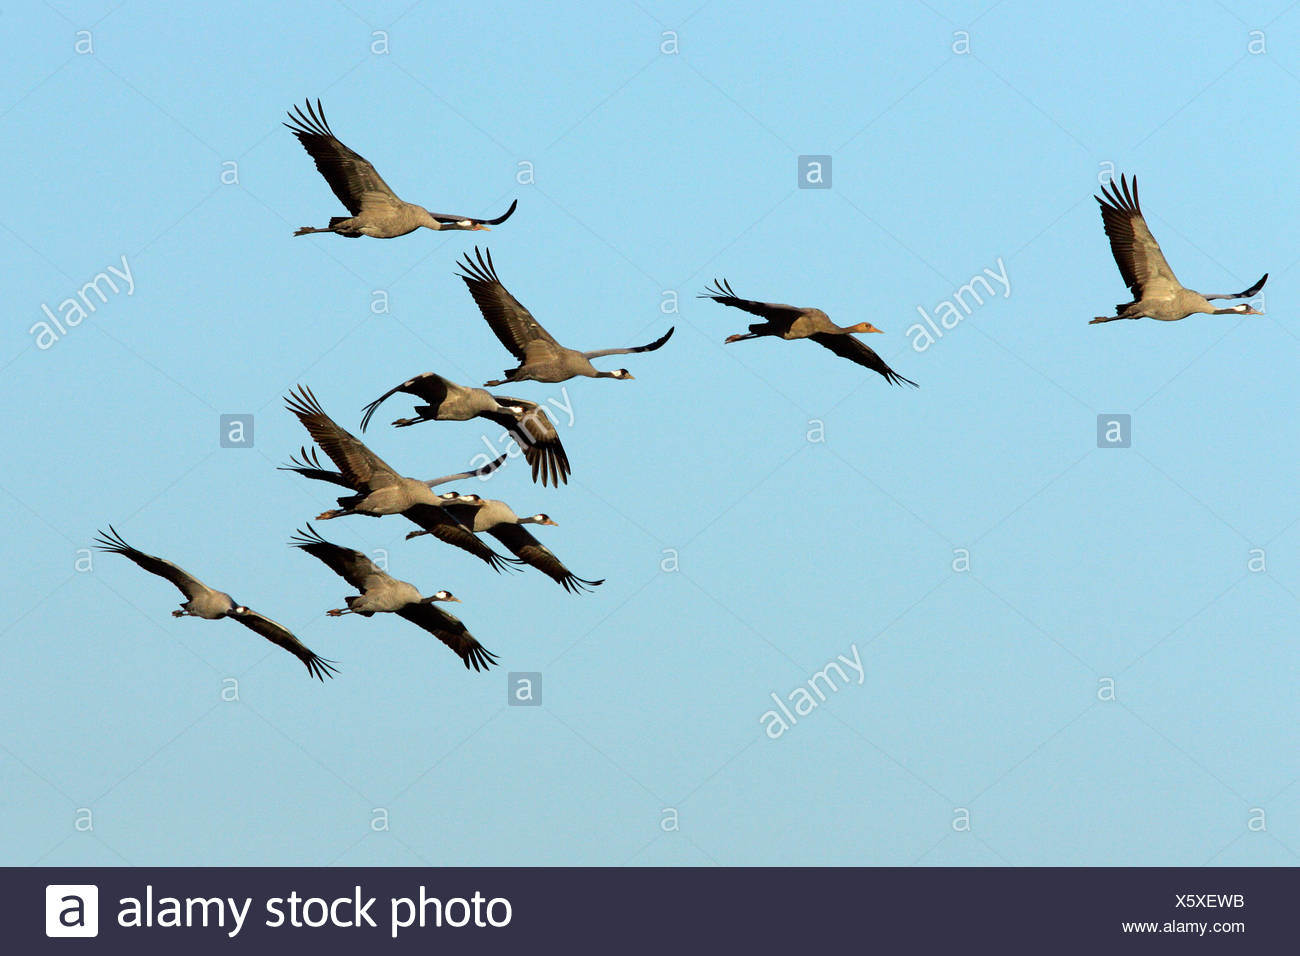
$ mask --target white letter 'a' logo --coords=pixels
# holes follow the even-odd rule
[[[98,887],[94,885],[47,885],[45,905],[46,937],[96,937],[98,933]]]

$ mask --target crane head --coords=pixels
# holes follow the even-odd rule
[[[461,219],[438,219],[424,210],[429,219],[423,224],[428,228],[435,230],[463,230],[468,231],[487,230],[487,226],[472,219],[465,218]]]
[[[850,332],[861,333],[879,333],[883,334],[883,330],[877,328],[869,322],[864,321],[856,324],[849,329]]]
[[[458,219],[460,220],[443,221],[438,228],[445,230],[463,230],[468,231],[487,230],[488,226],[471,219]]]

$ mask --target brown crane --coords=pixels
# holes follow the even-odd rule
[[[496,656],[487,651],[469,632],[459,619],[435,606],[435,602],[460,601],[448,591],[440,590],[424,598],[412,584],[391,577],[362,552],[334,544],[324,539],[308,523],[306,531],[297,531],[290,544],[321,560],[361,593],[345,597],[346,609],[331,609],[326,613],[335,617],[350,613],[369,617],[381,612],[395,613],[431,633],[461,658],[467,669],[486,670],[496,663]]]
[[[544,513],[521,518],[503,501],[482,498],[477,495],[459,495],[453,492],[440,495],[444,502],[444,510],[473,531],[487,533],[496,538],[520,560],[538,569],[572,593],[589,590],[604,583],[604,579],[590,580],[579,578],[567,569],[555,555],[522,526],[528,524],[555,526],[556,522]],[[407,539],[423,535],[425,531],[408,532]]]
[[[1239,293],[1202,295],[1181,285],[1167,262],[1140,209],[1136,176],[1132,180],[1131,188],[1122,174],[1119,186],[1112,180],[1102,187],[1103,196],[1095,196],[1100,205],[1104,228],[1122,278],[1133,294],[1133,301],[1116,305],[1116,315],[1094,317],[1089,324],[1148,317],[1162,321],[1177,321],[1196,313],[1213,314],[1262,315],[1246,303],[1220,309],[1213,308],[1209,300],[1251,298],[1263,287],[1268,277],[1267,272],[1253,286]]]
[[[567,482],[570,471],[569,463],[555,427],[543,409],[537,403],[517,398],[494,395],[483,389],[463,386],[431,371],[412,378],[390,389],[365,407],[361,427],[363,432],[380,404],[399,391],[413,395],[427,403],[415,407],[416,416],[392,421],[393,426],[404,427],[427,421],[467,421],[477,417],[491,421],[505,429],[522,450],[526,461],[531,465],[533,481],[541,480],[541,484]]]
[[[352,514],[378,516],[403,513],[416,504],[440,505],[440,498],[431,490],[435,486],[455,480],[488,475],[505,461],[504,455],[480,469],[428,480],[422,480],[401,476],[360,441],[333,421],[323,410],[309,388],[301,386],[285,398],[287,409],[295,414],[314,440],[338,467],[345,482],[356,490],[357,494],[339,499],[340,508],[321,513],[316,520],[325,520]]]
[[[351,215],[331,217],[327,228],[301,227],[293,235],[329,232],[352,238],[360,237],[391,238],[406,235],[421,227],[436,230],[483,230],[506,221],[515,211],[517,200],[513,202],[505,214],[495,219],[484,219],[428,212],[424,207],[401,200],[379,175],[372,164],[338,140],[326,122],[319,98],[315,108],[306,101],[307,114],[296,106],[287,125],[314,160],[318,170]]]
[[[503,557],[495,552],[474,533],[445,511],[440,504],[414,504],[401,514],[435,537],[481,559],[498,572],[521,562],[514,558]],[[306,477],[331,483],[346,488],[355,487],[342,473],[323,468],[314,447],[309,450],[305,447],[285,466],[281,466],[280,470],[293,471]],[[340,504],[350,499],[342,497]]]
[[[99,550],[123,555],[147,571],[168,580],[182,592],[187,599],[178,610],[171,611],[174,617],[194,616],[206,620],[232,619],[291,653],[304,663],[310,675],[322,681],[326,676],[333,677],[337,670],[332,661],[321,658],[300,642],[287,628],[243,605],[237,604],[229,594],[215,590],[168,560],[141,552],[127,544],[110,524],[108,533],[100,531],[95,543]]]
[[[750,324],[748,332],[729,336],[725,339],[726,344],[766,336],[776,336],[787,340],[808,339],[851,361],[877,372],[891,384],[905,383],[916,387],[916,383],[894,372],[870,347],[853,337],[853,333],[882,333],[880,329],[865,321],[845,327],[834,324],[823,310],[743,299],[736,296],[727,281],[715,279],[714,286],[698,296],[760,316],[765,322]]]
[[[673,334],[675,326],[653,343],[639,347],[619,348],[582,352],[562,346],[540,325],[532,315],[502,284],[496,274],[489,250],[487,257],[475,247],[477,266],[466,253],[461,275],[488,325],[501,342],[520,362],[518,368],[504,371],[505,379],[486,382],[489,387],[526,380],[550,383],[562,382],[578,376],[629,380],[634,378],[625,368],[605,373],[596,369],[589,360],[604,356],[654,351],[663,346]]]

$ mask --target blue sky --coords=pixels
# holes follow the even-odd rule
[[[0,347],[11,433],[0,491],[8,517],[1,648],[0,788],[10,808],[0,859],[16,865],[873,864],[1295,864],[1299,851],[1300,508],[1294,490],[1300,184],[1291,173],[1300,77],[1300,11],[1285,3],[914,3],[852,9],[831,3],[401,4],[227,5],[218,17],[142,3],[30,4],[5,9],[8,65],[0,92],[8,192],[0,223],[10,308]],[[385,554],[396,577],[462,597],[456,611],[502,666],[474,675],[430,636],[396,617],[327,619],[348,587],[286,539],[331,502],[328,488],[276,470],[307,438],[280,398],[302,382],[346,428],[386,388],[425,370],[477,385],[511,364],[454,274],[454,262],[485,239],[505,285],[563,342],[583,349],[639,344],[677,326],[664,350],[623,360],[637,380],[567,382],[574,420],[560,422],[573,480],[558,490],[536,486],[516,461],[478,490],[558,521],[538,534],[575,573],[608,583],[576,598],[536,572],[505,576],[428,538],[405,542],[405,520],[346,518],[316,525],[329,540]],[[1262,316],[1086,324],[1127,298],[1091,198],[1107,170],[1138,173],[1149,224],[1184,284],[1234,292],[1269,271]],[[281,119],[307,96],[323,99],[333,129],[405,198],[441,212],[495,217],[516,197],[515,217],[490,233],[421,233],[390,241],[290,235],[343,211]],[[164,556],[286,625],[342,671],[323,686],[290,657],[234,623],[171,619],[178,592],[112,554],[77,569],[95,531],[111,523],[137,548]],[[694,297],[717,275],[746,297],[821,307],[843,325],[868,320],[886,332],[869,343],[920,389],[902,389],[809,343],[721,342],[749,317]],[[408,475],[431,476],[465,468],[493,429],[445,423],[368,432],[372,448]],[[44,349],[32,326],[110,265],[132,278]],[[1008,280],[927,348],[910,328],[987,268]],[[542,706],[507,706],[508,672],[540,672]],[[254,448],[219,447],[220,415],[253,414]],[[831,189],[797,189],[800,155],[831,155]],[[1131,415],[1131,448],[1097,448],[1097,416]],[[772,739],[774,700],[817,703]],[[808,698],[809,678],[844,658],[838,689]],[[512,387],[531,399],[565,398],[560,385]],[[384,405],[377,424],[408,413],[404,397]]]

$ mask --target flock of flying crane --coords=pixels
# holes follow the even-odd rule
[[[406,537],[432,535],[481,559],[498,572],[516,565],[531,565],[574,594],[604,583],[576,576],[523,525],[556,525],[545,513],[520,518],[505,502],[452,492],[434,493],[438,485],[490,474],[506,462],[506,454],[476,470],[424,481],[401,475],[327,415],[308,386],[300,386],[286,398],[286,405],[338,470],[325,468],[314,447],[304,446],[284,469],[350,490],[338,499],[339,507],[318,515],[318,522],[348,515],[403,515],[419,527]],[[339,141],[328,126],[319,100],[293,112],[287,125],[310,155],[324,179],[352,215],[331,217],[326,228],[302,227],[293,234],[332,233],[347,237],[396,238],[420,229],[481,231],[510,219],[518,201],[496,220],[431,213],[398,197],[369,162]],[[1269,275],[1240,293],[1203,295],[1179,284],[1146,223],[1139,205],[1136,178],[1105,185],[1098,199],[1112,254],[1134,300],[1116,305],[1116,315],[1092,318],[1090,324],[1145,317],[1172,322],[1196,313],[1261,315],[1246,303],[1216,310],[1210,300],[1251,298],[1262,288]],[[628,370],[598,371],[590,360],[606,356],[657,351],[671,338],[674,328],[649,345],[582,352],[561,346],[501,283],[490,255],[475,248],[474,259],[466,254],[459,274],[491,330],[520,364],[486,387],[526,381],[558,383],[577,377],[632,379]],[[567,482],[571,466],[553,423],[537,403],[460,385],[430,371],[402,382],[365,406],[360,430],[365,431],[379,406],[400,391],[421,400],[413,416],[391,422],[403,428],[426,421],[466,421],[480,417],[506,428],[542,487]],[[423,597],[415,586],[390,576],[361,551],[327,541],[309,523],[289,541],[327,566],[358,591],[328,615],[395,613],[434,635],[459,656],[467,669],[485,670],[498,662],[458,619],[435,605],[460,600],[444,589]],[[724,278],[699,296],[758,316],[763,320],[724,340],[728,343],[767,336],[810,340],[881,375],[891,384],[917,384],[897,373],[854,334],[882,332],[867,321],[840,327],[820,310],[739,298]],[[172,562],[131,548],[111,526],[95,542],[100,550],[120,554],[175,585],[187,599],[173,617],[232,618],[301,659],[312,677],[334,676],[338,668],[303,645],[287,628],[208,586]],[[513,555],[500,555],[478,535],[489,534]]]

